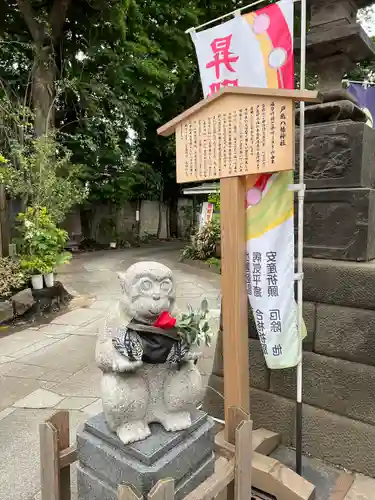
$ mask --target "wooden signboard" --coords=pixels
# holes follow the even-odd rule
[[[200,102],[158,129],[158,134],[166,136],[176,133],[177,183],[220,179],[221,213],[221,252],[222,256],[221,277],[223,332],[225,433],[229,441],[235,432],[230,417],[230,407],[236,407],[249,414],[250,408],[249,391],[248,340],[248,303],[245,285],[245,257],[246,247],[245,176],[278,171],[292,170],[294,166],[294,102],[298,100],[317,102],[317,92],[236,87],[228,87]]]
[[[252,89],[230,87],[197,104],[158,130],[162,136],[176,132],[176,145],[177,183],[184,183],[278,171],[292,170],[294,162],[294,101],[300,93],[288,90]],[[304,92],[305,99],[313,97]]]

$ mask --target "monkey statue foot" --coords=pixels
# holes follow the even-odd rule
[[[167,431],[178,431],[186,429],[190,427],[192,423],[191,418],[190,412],[186,411],[182,411],[180,412],[175,412],[167,413],[159,418],[159,421]]]
[[[151,431],[148,425],[141,421],[135,421],[124,424],[117,428],[116,432],[120,440],[125,444],[127,444],[145,439],[151,435]]]

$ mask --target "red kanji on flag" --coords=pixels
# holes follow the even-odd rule
[[[230,51],[230,47],[232,36],[232,34],[226,37],[214,39],[211,45],[212,50],[214,54],[213,60],[206,64],[206,68],[215,67],[216,78],[220,78],[220,65],[224,64],[227,69],[232,72],[236,70],[232,67],[232,63],[236,63],[240,56],[233,56]]]
[[[210,83],[209,89],[209,93],[208,95],[210,96],[214,94],[220,90],[221,84],[220,82],[215,82],[211,84]]]
[[[208,95],[210,96],[214,94],[220,90],[220,88],[225,87],[233,86],[234,87],[238,87],[238,79],[234,80],[230,80],[226,79],[221,82],[215,82],[209,85],[209,93]]]

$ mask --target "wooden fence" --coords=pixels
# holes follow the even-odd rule
[[[227,425],[227,435],[222,431],[217,434],[215,441],[216,460],[214,473],[182,500],[210,500],[215,498],[222,500],[312,500],[316,497],[314,488],[310,483],[276,460],[268,456],[278,445],[278,436],[274,433],[261,429],[252,432],[252,423],[247,414],[236,408],[230,408]],[[42,500],[71,500],[70,467],[77,459],[76,445],[70,446],[69,431],[69,412],[61,411],[40,425],[40,446],[41,490]],[[166,478],[157,482],[147,496],[147,500],[175,500],[175,487],[173,478]],[[338,479],[336,486],[331,492],[328,500],[343,500],[351,486],[355,477],[344,472]],[[117,500],[140,500],[144,497],[136,491],[132,485],[118,485]]]
[[[66,410],[56,414],[50,419],[40,425],[40,451],[41,473],[41,488],[42,500],[71,500],[70,467],[77,459],[77,451],[75,446],[69,446],[69,414]],[[235,452],[233,456],[227,457],[221,456],[216,460],[214,473],[183,499],[185,500],[209,500],[216,497],[234,481],[234,500],[250,500],[249,494],[251,490],[252,422],[248,420],[241,422],[235,432]],[[174,480],[169,477],[158,482],[147,495],[148,500],[173,500],[175,496],[174,489]],[[119,485],[118,490],[118,500],[136,500],[144,498],[130,485]]]

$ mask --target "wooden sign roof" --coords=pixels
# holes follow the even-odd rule
[[[168,136],[174,133],[177,126],[181,121],[185,120],[202,109],[204,107],[219,99],[224,95],[228,94],[247,95],[256,97],[257,96],[280,98],[287,98],[295,101],[320,102],[319,95],[316,91],[280,89],[257,88],[241,87],[226,87],[213,95],[199,102],[159,128],[157,131],[158,134],[164,136]]]

